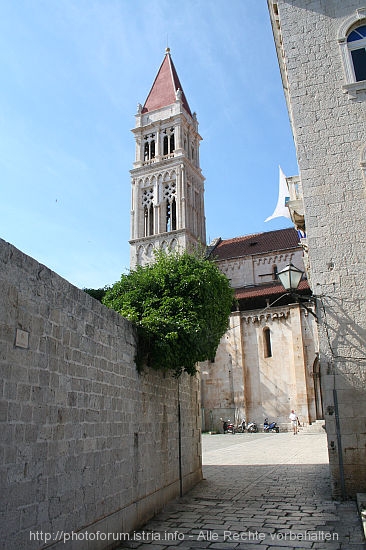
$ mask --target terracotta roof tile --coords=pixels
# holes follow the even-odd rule
[[[247,299],[258,297],[269,297],[271,296],[285,294],[286,292],[283,287],[279,282],[274,282],[255,286],[251,286],[239,288],[235,288],[235,296],[238,300]],[[301,281],[298,288],[298,292],[301,293],[308,294],[310,290],[309,285],[307,279]]]
[[[176,92],[179,88],[182,93],[182,100],[183,106],[190,116],[192,116],[190,109],[177,73],[168,50],[160,67],[151,89],[146,100],[142,110],[143,113],[149,112],[175,103],[176,99]]]
[[[287,250],[299,247],[299,240],[297,231],[293,228],[284,229],[259,233],[221,241],[214,249],[212,253],[214,259],[222,260],[265,253],[273,251]]]

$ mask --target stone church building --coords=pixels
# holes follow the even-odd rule
[[[276,274],[291,263],[304,272],[303,253],[297,231],[291,228],[224,240],[218,239],[211,248],[210,254],[215,260],[220,270],[227,275],[235,292],[237,310],[231,314],[229,329],[221,340],[215,359],[201,364],[201,399],[204,430],[213,431],[222,430],[220,418],[229,418],[237,424],[243,419],[256,422],[260,430],[266,417],[277,422],[281,428],[287,430],[289,426],[288,416],[291,409],[296,410],[301,423],[309,424],[323,417],[315,318],[310,312],[311,306],[305,309],[286,293]],[[310,292],[307,281],[302,279],[298,291],[304,301]]]
[[[314,318],[287,296],[277,279],[277,272],[291,262],[304,271],[302,250],[296,229],[286,229],[224,241],[217,239],[208,249],[222,271],[227,275],[235,289],[238,307],[231,315],[230,326],[219,347],[214,362],[201,364],[201,391],[203,429],[219,429],[220,416],[230,416],[237,421],[244,417],[262,423],[267,415],[287,428],[289,411],[295,408],[302,422],[308,423],[322,417],[322,404]],[[200,166],[199,148],[201,139],[196,114],[191,111],[168,48],[144,105],[138,105],[134,132],[135,142],[135,160],[131,171],[132,193],[131,232],[131,268],[154,261],[154,249],[177,250],[189,250],[197,246],[206,246],[204,199],[204,179]],[[301,292],[311,294],[305,279],[301,284]]]

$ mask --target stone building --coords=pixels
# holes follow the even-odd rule
[[[248,421],[254,420],[261,426],[265,417],[278,422],[283,430],[289,427],[288,415],[291,409],[295,409],[302,423],[310,423],[323,417],[315,321],[315,317],[310,313],[311,305],[305,310],[286,293],[277,277],[277,272],[291,263],[304,272],[303,255],[297,231],[290,228],[226,240],[217,239],[211,246],[211,254],[220,269],[230,279],[237,302],[237,310],[231,314],[229,329],[221,340],[215,359],[201,364],[201,394],[203,421],[203,429],[216,432],[222,428],[220,418],[229,418],[237,424],[244,418]],[[302,280],[298,289],[304,300],[311,293],[306,280]]]
[[[320,361],[327,435],[334,496],[345,498],[366,490],[366,364],[365,360],[366,272],[365,250],[366,208],[365,184],[366,180],[366,0],[268,0],[269,10],[288,110],[296,147],[303,198],[303,214],[306,236],[308,279],[313,293],[316,297],[319,333]]]
[[[198,132],[198,125],[196,114],[191,111],[171,57],[168,47],[165,56],[144,105],[139,104],[136,116],[136,125],[133,131],[136,144],[135,162],[131,171],[132,186],[131,238],[130,243],[131,258],[130,262],[131,268],[153,261],[153,249],[187,250],[199,244],[205,245],[204,180],[200,167],[199,148],[201,138]]]

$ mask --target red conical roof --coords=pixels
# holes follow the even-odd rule
[[[176,92],[179,88],[182,93],[182,105],[191,117],[192,115],[181,84],[172,60],[170,54],[170,49],[167,47],[165,56],[143,107],[142,112],[145,113],[173,104],[176,100]]]

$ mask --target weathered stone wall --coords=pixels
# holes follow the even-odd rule
[[[244,286],[257,285],[270,282],[273,282],[273,266],[277,266],[277,270],[279,271],[286,267],[290,262],[300,269],[304,270],[303,252],[300,246],[298,249],[284,250],[276,252],[250,255],[227,259],[217,262],[219,269],[228,277],[233,288],[239,288]]]
[[[134,363],[136,344],[133,328],[129,322],[9,244],[0,239],[0,366],[1,370],[0,505],[0,539],[7,550],[43,548],[39,533],[51,535],[47,546],[80,550],[106,548],[112,542],[94,540],[92,547],[86,539],[67,544],[55,540],[63,533],[103,533],[128,532],[140,526],[169,500],[184,492],[201,479],[199,388],[199,379],[185,376],[178,380],[154,371],[138,375]],[[178,406],[181,410],[181,461],[179,447]],[[38,532],[38,540],[30,540],[30,532]]]
[[[288,418],[291,408],[296,409],[301,423],[307,424],[317,420],[315,392],[313,377],[313,367],[316,357],[315,319],[296,304],[287,306],[279,307],[275,306],[266,311],[258,310],[231,313],[229,330],[221,339],[216,355],[214,363],[206,362],[201,364],[202,394],[202,406],[204,410],[204,430],[222,430],[220,417],[225,417],[239,423],[243,417],[248,421],[255,420],[262,429],[265,417],[280,424],[281,430],[290,428]],[[263,337],[265,327],[270,330],[272,355],[266,358]]]
[[[324,394],[324,404],[334,496],[354,496],[357,491],[366,491],[366,363],[365,357],[366,279],[366,206],[365,183],[366,118],[365,114],[366,94],[366,81],[352,82],[346,36],[356,25],[366,25],[366,3],[359,0],[280,0],[269,2],[274,32],[276,38],[281,69],[296,146],[304,198],[305,216],[310,266],[310,279],[313,292],[318,298],[320,357]]]

